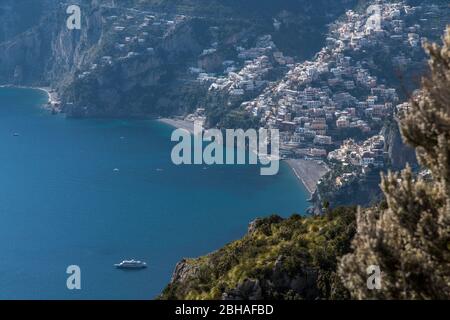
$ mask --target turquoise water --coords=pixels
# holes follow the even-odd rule
[[[170,140],[171,128],[157,122],[129,120],[77,120],[51,115],[40,107],[47,99],[45,94],[36,90],[0,88],[0,299],[153,299],[168,282],[177,261],[184,257],[194,257],[208,253],[245,234],[248,222],[257,217],[276,213],[287,216],[295,212],[302,213],[307,206],[307,192],[284,164],[277,176],[262,177],[255,166],[217,166],[213,167],[193,166],[177,167],[170,162],[170,154],[173,144]],[[143,259],[149,263],[149,269],[129,273],[114,269],[111,265],[127,258]],[[81,290],[69,291],[66,286],[66,268],[70,265],[79,265],[81,269]]]

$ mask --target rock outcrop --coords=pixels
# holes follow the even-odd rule
[[[407,145],[403,142],[399,128],[397,122],[393,122],[388,125],[384,126],[381,133],[385,138],[386,144],[386,150],[388,154],[390,161],[391,166],[394,171],[397,171],[405,168],[406,164],[416,167],[417,165],[417,161],[416,157],[415,150]]]
[[[355,230],[355,209],[349,208],[329,212],[323,216],[303,218],[299,216],[283,219],[277,216],[256,220],[249,225],[248,233],[242,239],[229,244],[217,251],[206,256],[195,259],[185,259],[177,264],[171,281],[159,298],[164,299],[214,299],[237,300],[286,299],[315,299],[344,298],[348,295],[334,272],[338,257],[348,251],[350,242]]]

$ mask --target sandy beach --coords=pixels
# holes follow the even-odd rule
[[[317,184],[322,177],[330,170],[323,162],[313,160],[295,159],[286,160],[286,162],[292,169],[292,170],[297,177],[304,185],[311,195],[315,192],[317,188]]]
[[[60,101],[57,92],[52,89],[53,88],[45,87],[35,87],[31,88],[34,89],[42,91],[46,93],[48,97],[48,104],[46,107],[48,106],[52,111],[56,111],[58,112],[60,111],[59,107]]]
[[[185,120],[168,118],[162,118],[157,120],[160,122],[166,124],[175,128],[183,129],[186,130],[192,134],[194,134],[194,122],[189,121]]]
[[[40,90],[45,92],[48,96],[49,100],[49,103],[56,103],[58,102],[58,98],[57,93],[50,88],[40,87],[37,87],[32,89],[35,89]]]

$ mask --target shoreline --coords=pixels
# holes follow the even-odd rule
[[[163,123],[177,129],[183,129],[187,131],[193,135],[194,133],[194,122],[192,122],[185,120],[169,118],[160,118],[156,120],[159,121],[157,122]]]
[[[290,167],[292,171],[295,175],[302,183],[310,194],[311,196],[315,193],[317,189],[317,185],[320,180],[329,170],[328,166],[325,164],[315,160],[293,159],[289,159],[285,161]]]
[[[29,89],[36,90],[40,91],[45,92],[48,98],[47,104],[44,106],[45,108],[54,109],[53,105],[55,104],[59,104],[59,101],[57,93],[50,87],[40,87],[28,86],[8,85],[0,85],[0,88],[8,88]]]
[[[315,160],[293,159],[283,160],[290,168],[292,172],[295,176],[302,184],[310,194],[312,196],[315,192],[317,188],[317,184],[319,181],[329,170],[328,166]],[[192,134],[194,134],[194,123],[186,120],[169,118],[161,118],[157,120],[157,121],[178,129],[183,129],[187,131]]]

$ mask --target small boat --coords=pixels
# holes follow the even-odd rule
[[[116,168],[112,171],[114,172],[118,172],[121,171],[117,168]]]
[[[19,135],[19,133],[14,133],[13,135],[14,137],[18,137]]]
[[[147,267],[147,265],[145,262],[132,259],[133,260],[125,260],[120,263],[116,264],[114,264],[115,267],[121,269],[142,269]]]

